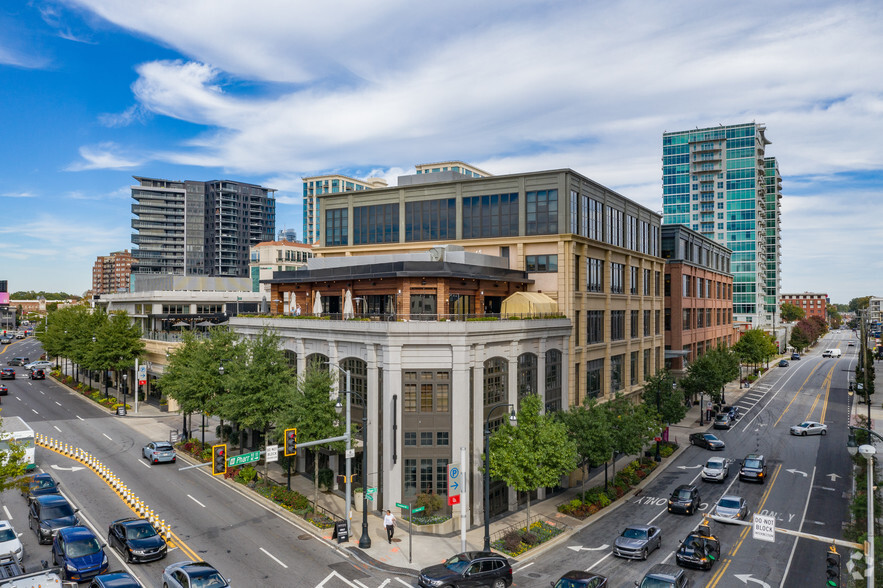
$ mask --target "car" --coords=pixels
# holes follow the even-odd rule
[[[739,496],[733,495],[724,495],[719,499],[717,503],[712,509],[710,514],[717,517],[730,520],[747,520],[749,512],[745,499]]]
[[[154,561],[164,558],[167,554],[168,547],[166,542],[157,532],[155,528],[147,519],[130,517],[116,520],[109,525],[107,541],[109,546],[119,551],[129,563],[138,563]]]
[[[49,544],[60,529],[79,525],[80,521],[76,514],[78,510],[71,506],[67,499],[60,495],[51,494],[35,497],[30,504],[28,518],[29,526],[36,534],[40,544]]]
[[[856,344],[852,341],[849,341],[847,345],[849,347],[854,347],[855,345]]]
[[[612,551],[613,555],[629,559],[636,559],[647,560],[649,553],[661,547],[661,539],[662,533],[659,527],[648,525],[633,525],[625,528],[619,537],[616,538]]]
[[[512,568],[508,560],[503,556],[492,552],[482,551],[474,551],[461,553],[450,558],[443,563],[427,567],[420,571],[417,582],[420,587],[425,588],[473,586],[493,586],[493,588],[503,588],[512,584]]]
[[[9,367],[0,369],[0,380],[7,379],[15,379],[16,373],[14,369]]]
[[[127,572],[114,572],[97,576],[93,579],[88,588],[143,588],[142,584],[135,579],[132,575]]]
[[[29,357],[15,357],[7,361],[7,366],[23,366],[30,362]]]
[[[705,448],[711,450],[723,450],[725,447],[725,443],[714,435],[709,433],[690,433],[689,440],[690,444]]]
[[[104,547],[89,528],[81,526],[73,526],[59,530],[54,537],[52,547],[52,564],[62,566],[63,579],[78,582],[86,581],[107,571],[109,563],[107,555],[104,551]]]
[[[163,462],[167,462],[176,463],[176,451],[171,443],[163,441],[149,442],[142,450],[142,456],[153,464],[157,464]]]
[[[721,412],[716,415],[715,418],[713,427],[716,429],[729,429],[734,425],[733,421],[730,417],[729,413]]]
[[[12,343],[12,339],[10,337],[6,336],[1,338],[0,339],[0,344],[4,344],[5,345],[10,344]]]
[[[4,396],[8,395],[8,388],[5,384],[0,384],[0,396]]]
[[[785,359],[783,359],[778,362],[778,366],[781,367],[787,367],[791,364]]]
[[[164,570],[162,575],[163,587],[168,588],[195,588],[199,587],[210,588],[230,588],[230,581],[222,576],[218,570],[208,563],[203,561],[197,562],[186,560],[169,565]]]
[[[29,506],[36,496],[52,495],[56,495],[60,494],[59,488],[60,482],[55,481],[53,477],[47,473],[40,473],[28,478],[26,478],[22,487],[22,494],[26,499]]]
[[[735,405],[726,405],[722,407],[721,412],[726,412],[734,423],[741,416],[739,407]]]
[[[15,336],[15,339],[23,339],[26,337],[25,333],[21,332],[17,332]]]
[[[573,570],[564,574],[560,579],[555,582],[551,582],[551,588],[606,588],[608,585],[608,578],[602,575],[578,570]]]
[[[806,421],[796,425],[792,426],[789,432],[793,435],[803,436],[812,435],[821,435],[823,436],[827,434],[827,426],[828,425],[813,421]]]
[[[739,480],[754,481],[764,483],[766,475],[766,463],[763,455],[755,454],[748,454],[742,462],[739,474]]]
[[[42,369],[35,369],[30,371],[28,375],[29,379],[36,380],[45,380],[45,371]]]
[[[642,588],[689,588],[691,584],[690,580],[684,570],[676,566],[669,564],[655,564],[644,576],[641,581],[635,581],[635,586]]]
[[[681,512],[689,515],[693,515],[699,507],[701,503],[701,497],[697,487],[690,485],[679,485],[672,493],[668,501],[668,512]]]
[[[676,553],[676,562],[679,566],[710,570],[715,562],[720,556],[721,549],[719,540],[708,532],[706,526],[703,530],[692,531],[681,544]]]
[[[8,520],[0,520],[0,558],[6,558],[11,557],[15,559],[20,566],[23,562],[23,546],[14,529]]]
[[[801,358],[800,354],[798,353],[792,353],[790,359],[793,360],[800,360]]]
[[[708,481],[717,481],[722,482],[728,478],[729,474],[729,463],[730,461],[725,458],[713,457],[708,459],[701,473],[702,479]]]
[[[46,370],[51,369],[51,362],[46,360],[36,360],[38,361],[30,362],[23,367],[27,370],[41,369]]]

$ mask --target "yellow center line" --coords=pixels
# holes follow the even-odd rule
[[[820,417],[819,422],[824,424],[825,423],[828,400],[833,378],[833,373],[835,366],[836,368],[837,361],[834,362],[836,363],[832,366],[824,385],[825,389],[825,397]]]
[[[773,426],[777,426],[778,424],[790,408],[791,405],[798,396],[800,392],[808,382],[811,377],[821,364],[817,364],[811,371],[804,382],[800,387],[777,420],[776,421]]]

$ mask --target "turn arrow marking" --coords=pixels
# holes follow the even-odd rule
[[[70,467],[64,467],[53,464],[51,467],[53,469],[63,471],[76,471],[86,469],[83,467],[78,467],[74,466]]]
[[[830,473],[825,476],[830,478],[832,482],[835,482],[837,478],[838,478],[842,477],[834,473]]]
[[[575,546],[568,546],[568,548],[572,550],[577,552],[584,551],[596,551],[608,549],[609,545],[605,544],[599,547],[595,547],[589,548],[591,547]]]
[[[788,472],[794,474],[799,474],[806,478],[807,476],[808,475],[804,472],[794,469],[787,469]]]
[[[700,464],[701,465],[691,466],[678,466],[678,469],[694,469],[701,468],[704,466]]]
[[[770,585],[760,580],[753,578],[751,574],[735,574],[735,578],[736,578],[746,584],[750,581],[751,582],[759,584],[765,588],[770,588]]]

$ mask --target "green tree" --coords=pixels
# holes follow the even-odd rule
[[[786,322],[790,322],[804,318],[806,312],[801,307],[788,303],[783,303],[780,308],[781,312],[781,319]]]
[[[778,351],[777,345],[772,336],[760,329],[756,328],[748,331],[742,335],[740,339],[732,348],[739,360],[745,363],[751,364],[755,367],[767,361],[774,356]]]
[[[871,296],[864,296],[851,299],[848,304],[848,310],[854,313],[868,308]]]
[[[826,311],[828,320],[830,324],[832,329],[839,329],[842,323],[842,317],[838,311],[837,305],[831,305],[826,307]]]
[[[607,461],[612,453],[612,437],[609,425],[609,413],[604,406],[600,404],[594,399],[587,399],[585,404],[573,407],[569,410],[555,413],[564,424],[570,436],[576,444],[576,449],[579,460],[579,465],[584,468],[583,485],[587,482],[589,468],[598,466]]]
[[[637,455],[648,442],[661,432],[661,424],[656,418],[655,408],[651,410],[643,403],[636,403],[618,393],[614,398],[603,405],[609,412],[609,420],[612,438],[613,460],[613,474],[615,478],[615,454],[630,455]]]
[[[508,420],[489,437],[490,475],[505,482],[517,491],[527,493],[527,528],[530,522],[530,492],[542,487],[552,487],[558,485],[562,476],[574,470],[577,464],[577,445],[569,434],[564,424],[550,415],[541,414],[542,400],[535,393],[522,398],[517,426],[512,426]]]
[[[95,342],[90,342],[87,362],[100,370],[112,370],[116,372],[118,382],[120,372],[134,367],[135,360],[143,353],[145,345],[141,337],[140,328],[131,321],[125,311],[112,313],[108,320],[100,323],[95,334]]]
[[[5,447],[0,450],[0,492],[4,492],[9,489],[13,488],[20,484],[25,473],[27,464],[25,456],[25,448],[11,440],[1,443]],[[0,430],[3,430],[2,418],[0,418]]]
[[[789,340],[789,345],[795,349],[800,353],[805,349],[810,346],[812,342],[807,336],[803,329],[801,329],[796,325],[792,330]]]
[[[674,385],[674,380],[668,370],[661,370],[647,378],[642,394],[643,399],[648,408],[656,414],[660,423],[667,424],[680,422],[687,413],[683,390]]]

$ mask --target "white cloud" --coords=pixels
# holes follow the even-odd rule
[[[0,194],[0,196],[10,198],[32,198],[36,197],[36,194],[29,192],[7,192]]]
[[[142,122],[149,116],[139,104],[134,104],[121,113],[105,113],[98,116],[99,123],[104,126],[112,128],[125,127],[137,122]]]
[[[82,161],[72,163],[66,167],[66,171],[79,171],[101,169],[124,169],[137,167],[143,163],[143,160],[130,158],[121,155],[115,152],[121,148],[112,142],[106,142],[96,146],[84,146],[80,147],[79,151]]]

